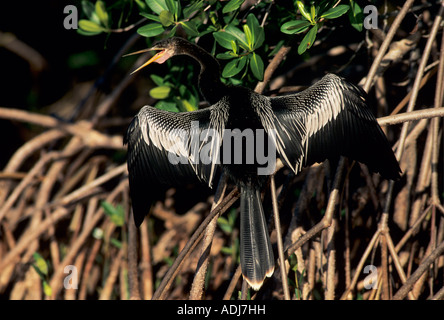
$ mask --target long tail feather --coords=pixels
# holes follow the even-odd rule
[[[243,186],[241,189],[241,202],[240,243],[240,257],[242,273],[245,279],[254,290],[259,290],[265,278],[271,276],[274,270],[274,259],[263,210],[259,190],[251,186]]]

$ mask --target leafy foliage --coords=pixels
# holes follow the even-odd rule
[[[362,31],[362,11],[356,1],[350,0],[350,5],[341,4],[337,5],[337,2],[325,0],[323,1],[311,1],[309,6],[300,1],[296,1],[296,4],[301,15],[301,19],[291,20],[283,24],[281,28],[281,32],[288,34],[299,34],[308,31],[303,38],[298,48],[298,53],[301,54],[311,47],[315,41],[318,31],[326,20],[336,19],[343,15],[349,11],[353,13],[349,15],[352,26],[359,31]],[[350,10],[350,6],[354,9]]]
[[[125,221],[124,212],[124,208],[120,205],[114,207],[111,203],[104,201],[101,204],[105,212],[105,214],[109,216],[112,222],[118,226],[123,226]]]
[[[51,296],[52,292],[52,289],[48,282],[49,267],[48,263],[42,256],[42,255],[37,252],[34,252],[33,255],[34,262],[32,265],[35,271],[36,271],[40,278],[42,282],[43,291],[46,296]]]
[[[82,7],[85,18],[79,21],[80,33],[86,35],[94,35],[114,32],[112,16],[118,16],[118,27],[122,27],[122,16],[125,10],[135,12],[144,19],[137,24],[137,32],[147,39],[148,45],[165,37],[180,36],[185,37],[191,41],[195,41],[205,36],[212,36],[213,41],[212,52],[221,62],[223,81],[232,84],[241,84],[245,86],[253,86],[255,82],[263,80],[266,60],[271,58],[285,42],[298,40],[298,54],[303,54],[313,46],[319,33],[323,32],[326,24],[331,28],[334,21],[348,13],[350,26],[361,32],[363,19],[362,10],[356,0],[340,1],[333,0],[313,1],[305,1],[295,0],[284,3],[269,1],[260,1],[249,9],[243,8],[245,0],[232,0],[228,1],[204,0],[185,1],[181,0],[135,0],[136,5],[124,8],[126,2],[117,0],[114,4],[107,2],[107,6],[100,0],[93,4],[90,0],[82,0]],[[152,97],[159,100],[156,106],[162,109],[173,111],[189,111],[197,109],[199,98],[198,90],[190,85],[191,81],[178,82],[181,72],[186,71],[194,74],[197,70],[184,70],[184,67],[174,70],[170,64],[170,73],[164,76],[152,75],[151,78],[157,87],[149,91]]]

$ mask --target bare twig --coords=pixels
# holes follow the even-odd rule
[[[65,153],[53,152],[41,157],[39,161],[35,164],[33,168],[14,190],[14,191],[8,198],[6,202],[2,207],[0,211],[0,222],[4,217],[7,212],[8,212],[22,192],[42,169],[46,165],[50,162],[58,159],[62,159],[71,156],[80,150],[79,149],[75,149]]]
[[[402,21],[410,8],[414,2],[414,0],[407,0],[393,22],[391,27],[387,34],[385,39],[380,48],[378,54],[373,62],[371,67],[368,73],[364,87],[363,85],[364,90],[368,92],[371,87],[379,67],[384,56],[392,40]]]
[[[130,215],[128,223],[128,277],[130,292],[130,300],[141,300],[140,294],[139,287],[138,275],[137,258],[138,247],[137,249],[137,232],[135,224],[133,222],[133,212],[130,208]]]
[[[56,129],[72,134],[72,135],[81,137],[86,146],[89,146],[93,148],[101,148],[124,149],[121,136],[116,136],[110,137],[93,129],[92,128],[92,123],[87,121],[80,121],[74,124],[65,123],[52,117],[22,110],[7,108],[0,108],[0,118],[25,122]]]
[[[218,215],[213,218],[213,219],[209,224],[205,232],[200,253],[200,257],[198,263],[196,274],[193,281],[192,287],[190,293],[190,300],[200,300],[203,294],[204,283],[207,270],[208,263],[208,259],[210,255],[212,241],[217,224]],[[218,204],[220,204],[224,197],[227,185],[227,178],[225,174],[222,174],[217,187],[212,205],[211,210],[214,210]]]
[[[255,92],[259,93],[263,93],[265,89],[273,74],[278,67],[280,63],[284,60],[286,56],[290,51],[292,47],[290,45],[288,46],[282,46],[281,48],[272,60],[268,65],[264,73],[264,77],[263,81],[259,82],[255,88]]]
[[[124,254],[123,246],[119,251],[118,255],[117,256],[113,261],[111,268],[104,286],[102,291],[99,297],[99,300],[109,300],[111,296],[113,289],[114,283],[116,282],[118,275],[119,269],[121,265]]]
[[[334,300],[335,296],[335,283],[336,261],[336,251],[334,243],[335,233],[336,219],[332,219],[332,223],[327,229],[327,264],[326,281],[325,290],[326,288],[325,297],[326,300]]]
[[[418,279],[428,270],[430,265],[444,252],[444,241],[438,247],[434,249],[426,259],[419,265],[417,269],[407,280],[404,284],[396,293],[393,297],[394,300],[400,300],[404,299]]]
[[[288,258],[294,251],[300,247],[310,239],[316,235],[321,231],[329,227],[332,223],[333,216],[336,206],[338,202],[338,198],[344,167],[344,157],[339,162],[333,184],[333,187],[329,197],[327,206],[325,214],[321,221],[304,234],[301,238],[287,248],[285,252],[285,257]]]
[[[219,205],[213,210],[210,213],[206,218],[200,225],[181,252],[173,264],[168,271],[163,280],[156,291],[153,296],[153,300],[161,300],[165,299],[167,289],[168,289],[172,281],[175,277],[182,263],[185,258],[191,251],[195,246],[202,235],[207,226],[212,220],[216,216],[224,212],[238,199],[239,193],[236,187],[232,192],[225,197]]]
[[[103,217],[104,213],[103,208],[100,207],[89,222],[83,229],[82,232],[76,240],[71,246],[69,251],[64,258],[59,267],[55,271],[49,283],[52,289],[53,298],[57,295],[62,286],[62,278],[64,274],[64,267],[70,264],[74,259],[80,249],[84,244],[87,239],[91,234],[92,231],[97,224]],[[127,183],[124,179],[108,196],[106,199],[107,201],[112,202],[116,198],[118,194],[122,192],[126,186]],[[122,250],[122,255],[124,252]]]
[[[11,33],[0,32],[0,46],[5,48],[16,54],[28,62],[32,71],[35,73],[43,72],[42,71],[47,68],[48,64],[45,58],[36,50],[20,40],[16,36]]]
[[[223,300],[230,300],[233,294],[235,287],[242,275],[242,273],[240,265],[239,265],[234,274],[226,292],[223,298]]]
[[[273,212],[275,223],[278,250],[279,258],[279,262],[281,274],[281,280],[283,288],[285,300],[290,300],[290,295],[288,286],[287,275],[285,265],[286,261],[284,257],[284,252],[282,240],[282,235],[279,216],[278,203],[277,205],[276,189],[274,175],[271,178],[271,184],[270,186],[272,198]]]

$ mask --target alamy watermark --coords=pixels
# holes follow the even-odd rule
[[[365,29],[378,29],[378,12],[376,6],[372,5],[366,5],[363,10],[363,12],[365,16],[363,21],[363,25]]]
[[[364,268],[363,272],[366,274],[368,274],[364,279],[364,288],[368,290],[373,289],[377,289],[378,274],[377,267],[373,265],[366,265]]]
[[[275,144],[276,134],[275,130],[271,129],[266,132],[263,128],[254,130],[248,128],[241,131],[240,129],[224,129],[222,134],[215,129],[211,128],[199,130],[199,121],[191,121],[191,130],[174,130],[169,132],[169,137],[168,141],[175,141],[172,145],[168,146],[168,160],[173,165],[189,163],[193,165],[204,164],[204,165],[217,164],[231,165],[229,164],[250,165],[255,164],[258,166],[257,171],[257,175],[270,175],[274,172],[276,165],[276,146]],[[220,147],[222,140],[223,142],[222,147]]]
[[[68,289],[73,289],[77,290],[78,288],[78,271],[76,266],[72,265],[66,265],[64,269],[64,274],[68,274],[64,279],[63,283],[65,289],[70,290]]]
[[[66,5],[64,9],[64,13],[67,14],[63,22],[64,28],[69,30],[70,29],[78,29],[78,11],[76,6],[72,5]]]
[[[378,12],[376,6],[372,5],[366,5],[363,9],[364,18],[363,21],[363,25],[365,29],[378,29]],[[73,29],[78,29],[78,8],[74,5],[68,5],[64,7],[64,12],[67,16],[65,18],[63,22],[64,28],[68,30]]]

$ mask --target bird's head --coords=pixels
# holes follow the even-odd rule
[[[175,55],[183,54],[184,47],[185,47],[190,43],[182,38],[173,37],[173,38],[164,39],[156,43],[150,48],[142,50],[125,55],[125,56],[137,54],[155,50],[155,51],[159,51],[146,62],[141,66],[135,70],[130,74],[132,74],[140,70],[145,67],[154,62],[161,64],[170,58]]]

